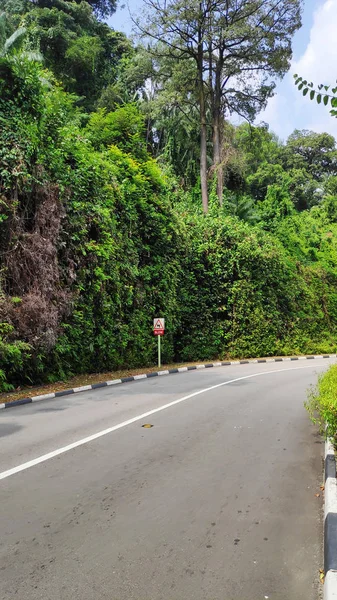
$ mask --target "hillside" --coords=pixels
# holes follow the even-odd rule
[[[208,211],[203,210],[200,176],[200,134],[193,108],[188,119],[169,95],[177,74],[172,72],[165,88],[159,86],[151,99],[146,97],[146,83],[153,74],[151,59],[142,46],[135,46],[126,36],[109,28],[100,18],[114,10],[114,3],[6,1],[0,24],[0,345],[0,389],[5,390],[26,382],[50,381],[74,374],[152,365],[156,350],[151,327],[153,316],[165,315],[167,331],[163,345],[164,361],[183,361],[230,357],[335,352],[337,348],[337,150],[333,136],[296,130],[285,143],[279,141],[266,124],[233,126],[225,115],[221,124],[221,161],[207,166]],[[219,164],[223,181],[219,196]],[[206,142],[211,145],[211,128]]]

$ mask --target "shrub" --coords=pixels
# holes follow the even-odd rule
[[[333,365],[327,372],[319,376],[318,385],[309,389],[308,399],[305,405],[313,422],[319,424],[322,432],[324,431],[326,424],[326,436],[331,437],[334,441],[335,445],[337,445],[337,365]]]
[[[14,329],[9,323],[0,323],[0,364],[2,368],[0,370],[0,392],[5,391],[9,391],[13,389],[13,385],[7,381],[6,375],[9,377],[19,374],[22,376],[22,371],[26,362],[29,358],[29,353],[30,347],[27,343],[17,340],[12,341],[11,337]]]

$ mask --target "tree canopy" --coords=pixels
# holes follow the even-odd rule
[[[175,77],[176,83],[175,88],[180,90],[179,107],[186,112],[191,105],[198,107],[200,140],[200,175],[202,199],[204,211],[208,211],[207,166],[207,144],[211,146],[213,168],[216,174],[218,199],[222,203],[223,183],[222,131],[224,119],[234,113],[252,120],[265,105],[275,86],[274,77],[281,77],[288,69],[291,56],[291,37],[301,24],[300,13],[301,4],[299,0],[288,1],[268,0],[264,2],[241,0],[237,2],[218,0],[214,3],[196,0],[144,0],[148,9],[143,18],[136,21],[143,38],[150,41],[151,53],[160,59],[165,55],[165,66],[169,60],[172,64],[170,77]],[[208,125],[212,131],[208,142]],[[159,60],[159,73],[163,60]]]

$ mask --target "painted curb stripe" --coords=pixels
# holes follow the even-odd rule
[[[325,577],[324,592],[324,600],[337,600],[337,572],[332,570],[327,573]]]
[[[106,382],[100,382],[102,383],[98,383],[92,384],[91,388],[93,389],[97,389],[108,386]]]
[[[185,372],[195,370],[223,366],[229,366],[234,365],[279,362],[302,360],[308,360],[326,358],[337,358],[335,353],[330,355],[313,355],[293,357],[258,359],[226,361],[193,365],[185,367],[174,368],[167,370],[154,372],[132,376],[122,378],[78,387],[71,389],[39,395],[10,402],[0,404],[0,410],[44,400],[65,396],[79,392],[99,389],[108,386],[131,382],[143,379]]]
[[[81,386],[76,388],[72,388],[74,389],[74,393],[77,393],[83,391],[87,391],[93,388],[92,387],[91,385],[84,385],[86,386]],[[34,399],[33,400],[34,402]]]
[[[122,382],[122,380],[121,379],[117,379],[115,380],[109,380],[106,382],[108,386],[113,385],[121,384]]]
[[[17,406],[32,403],[32,398],[25,398],[23,399],[17,400],[10,403],[5,403],[5,408],[7,408],[10,406]]]
[[[68,390],[60,391],[55,392],[55,397],[60,397],[71,394],[75,393],[73,388]]]
[[[325,443],[325,483],[324,522],[324,570],[325,574],[324,591],[324,600],[337,600],[337,490],[336,467],[336,462],[334,448],[331,440],[327,439]]]

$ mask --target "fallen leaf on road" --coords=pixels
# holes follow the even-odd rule
[[[323,585],[324,581],[325,575],[324,573],[324,570],[322,569],[319,570],[320,574],[320,581]]]
[[[320,497],[320,495],[321,494],[317,493],[316,492],[315,497]]]
[[[324,491],[325,487],[326,486],[322,485],[320,487],[321,491]]]

